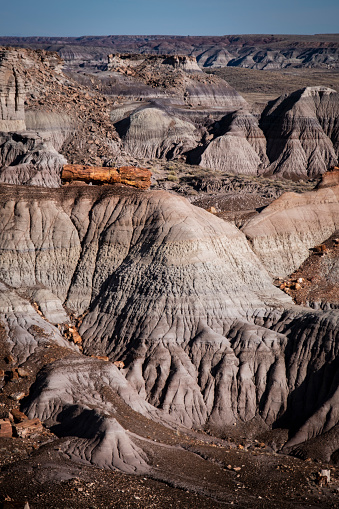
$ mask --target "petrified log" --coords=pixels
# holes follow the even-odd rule
[[[149,189],[151,182],[151,173],[149,170],[135,167],[127,166],[117,168],[103,167],[96,167],[74,164],[63,165],[63,169],[61,177],[63,181],[83,181],[88,183],[103,184],[108,184],[119,183],[135,187],[139,189]]]
[[[333,187],[339,185],[339,166],[335,166],[322,175],[322,178],[320,182],[317,186],[317,188],[322,188]]]

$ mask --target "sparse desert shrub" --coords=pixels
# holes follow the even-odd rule
[[[178,176],[174,174],[169,174],[167,178],[168,181],[170,181],[174,182],[179,180]]]

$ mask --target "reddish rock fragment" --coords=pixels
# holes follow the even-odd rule
[[[19,423],[29,419],[28,418],[23,412],[22,413],[19,409],[13,408],[15,409],[11,409],[10,414],[10,419],[12,417],[15,423]]]
[[[322,244],[322,245],[315,246],[313,249],[313,252],[317,253],[321,253],[319,254],[326,252],[328,249],[326,245]]]
[[[106,356],[95,355],[91,355],[92,358],[95,358],[100,360],[107,361],[105,362],[109,361],[109,358]]]
[[[322,178],[320,182],[317,186],[318,189],[321,188],[331,187],[339,185],[339,167],[335,166],[328,171],[322,175]]]
[[[75,344],[80,344],[81,346],[82,340],[82,339],[80,335],[74,326],[68,325],[66,325],[65,328],[65,336],[68,340],[73,342]]]
[[[123,361],[114,361],[114,363],[113,364],[120,369],[122,369],[126,366],[125,365]]]
[[[12,431],[12,427],[11,423],[9,419],[1,419],[0,422],[0,438],[11,438],[13,434]]]

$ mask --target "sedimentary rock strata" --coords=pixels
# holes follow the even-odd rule
[[[321,404],[331,406],[332,386],[337,383],[331,366],[335,363],[338,334],[338,311],[322,312],[292,306],[290,298],[272,285],[269,275],[250,247],[244,235],[233,226],[175,196],[162,192],[139,192],[92,186],[65,188],[53,191],[6,187],[2,189],[3,210],[1,239],[1,279],[16,289],[6,289],[6,303],[22,300],[17,293],[24,289],[54,323],[57,316],[48,314],[47,300],[63,320],[57,299],[76,315],[85,313],[79,330],[84,354],[107,356],[112,361],[123,361],[124,367],[122,371],[112,364],[84,358],[74,345],[74,360],[60,361],[41,374],[25,408],[30,418],[38,417],[54,426],[57,433],[79,437],[65,442],[65,451],[72,457],[104,466],[142,472],[147,468],[147,444],[138,442],[116,422],[114,415],[115,402],[107,414],[109,395],[102,391],[102,382],[118,393],[132,409],[156,421],[160,419],[169,426],[177,424],[223,430],[235,423],[248,423],[255,418],[258,427],[285,425],[296,438],[293,443],[321,434],[323,417],[317,410]],[[28,344],[37,349],[39,343],[31,337],[34,323],[48,332],[48,340],[66,345],[58,329],[44,320],[30,303],[22,301],[19,316],[16,304],[2,309],[11,331],[20,324],[21,337],[11,333],[9,343],[14,356],[27,359]],[[332,201],[322,204],[323,217],[331,224]],[[323,391],[314,399],[314,379],[323,385]],[[312,224],[306,224],[301,213],[306,237],[312,238]],[[60,376],[72,390],[65,393],[60,385]],[[331,430],[337,423],[335,415],[326,428]],[[41,296],[35,289],[39,287],[47,290]],[[87,412],[88,405],[95,407]]]
[[[149,158],[174,158],[195,148],[200,138],[199,133],[195,125],[188,121],[184,121],[177,117],[167,113],[163,108],[149,107],[139,108],[128,116],[114,125],[121,136],[124,143],[125,149],[136,157]]]
[[[9,52],[4,49],[0,53],[0,131],[4,132],[13,131],[22,131],[26,129],[25,122],[24,104],[25,90],[25,85],[24,81],[17,71],[16,69],[18,65],[18,52]]]
[[[269,431],[271,449],[303,454],[314,440],[326,440],[326,432],[335,438],[338,425],[337,400],[338,309],[309,309],[293,305],[291,297],[272,284],[272,276],[287,277],[307,258],[309,251],[338,231],[338,190],[337,171],[326,174],[316,190],[302,194],[286,193],[247,222],[241,230],[201,208],[170,192],[145,190],[150,186],[150,171],[125,166],[124,158],[156,158],[186,160],[226,172],[248,174],[247,193],[259,186],[251,177],[265,173],[294,178],[312,178],[336,163],[338,145],[337,94],[328,89],[310,88],[271,103],[260,117],[252,115],[242,97],[222,80],[204,75],[191,57],[111,56],[108,64],[75,81],[61,72],[59,57],[29,50],[4,50],[1,70],[17,59],[18,84],[10,72],[8,83],[0,92],[9,108],[0,110],[4,127],[0,140],[0,223],[0,346],[6,354],[8,369],[0,371],[1,397],[24,410],[43,434],[47,425],[62,440],[59,451],[72,460],[131,473],[156,472],[160,479],[167,475],[159,458],[187,453],[173,447],[174,430],[197,428],[225,436],[237,427],[256,436]],[[196,176],[196,189],[238,187],[228,176],[200,182]],[[337,461],[339,447],[335,439],[323,446],[322,458]],[[172,438],[160,445],[148,435],[153,425]],[[21,120],[25,100],[25,127],[9,133],[8,122]],[[119,186],[78,185],[77,180],[92,184],[119,182]],[[278,191],[267,188],[267,198],[272,200]],[[36,82],[33,93],[22,92]],[[18,90],[18,110],[12,100]],[[73,184],[60,187],[61,178]],[[274,429],[282,430],[278,441]]]
[[[228,115],[223,118],[213,126],[211,132],[215,136],[201,155],[200,165],[209,168],[215,168],[230,173],[236,173],[257,175],[259,167],[266,167],[268,160],[266,153],[266,140],[263,133],[259,127],[257,119],[246,110],[240,110],[232,114]]]
[[[298,195],[294,193],[286,193],[267,207],[257,216],[249,220],[242,229],[249,239],[253,249],[258,255],[270,273],[275,277],[284,277],[294,272],[309,255],[309,249],[325,241],[339,228],[339,191],[338,172],[330,172],[323,177],[323,182],[316,190]]]

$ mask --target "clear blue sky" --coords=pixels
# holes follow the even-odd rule
[[[195,35],[215,35],[252,33],[289,34],[339,33],[339,0],[194,0],[20,0],[0,0],[0,36],[32,36],[36,35],[61,36],[138,34]]]

